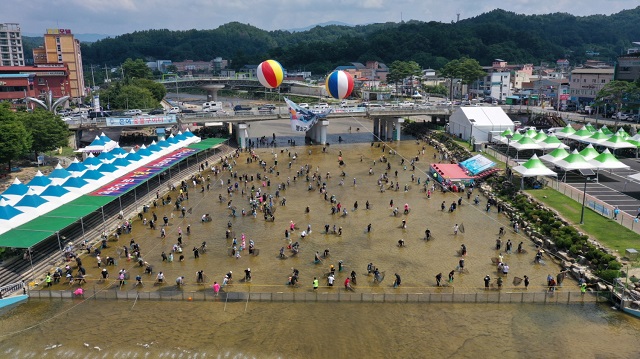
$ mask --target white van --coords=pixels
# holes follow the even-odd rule
[[[221,111],[223,106],[222,102],[204,102],[202,106],[202,110],[206,112],[214,112]]]

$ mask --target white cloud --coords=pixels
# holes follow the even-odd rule
[[[637,0],[582,0],[578,3],[574,0],[556,0],[550,5],[541,6],[540,0],[512,0],[508,2],[497,0],[472,1],[468,0],[451,1],[431,0],[215,0],[59,0],[53,3],[49,0],[31,0],[16,6],[3,6],[3,22],[19,22],[26,33],[43,33],[46,28],[70,28],[75,33],[99,33],[115,35],[140,30],[168,28],[173,30],[200,29],[212,29],[232,21],[246,23],[267,30],[298,28],[329,21],[337,21],[353,24],[362,24],[415,19],[416,20],[449,22],[456,19],[456,14],[460,13],[461,19],[473,17],[496,8],[527,14],[537,14],[553,12],[565,12],[577,15],[609,14],[638,6]]]

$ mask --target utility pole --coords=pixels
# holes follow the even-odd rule
[[[90,65],[91,70],[92,82],[92,92],[95,87],[95,83],[94,70],[93,72],[94,68],[94,65]]]

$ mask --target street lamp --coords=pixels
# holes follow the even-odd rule
[[[473,128],[476,121],[473,119],[469,119],[471,128],[470,129],[470,135],[469,140],[470,146],[473,152]]]
[[[583,196],[581,213],[580,224],[584,224],[584,214],[586,195],[587,183],[590,178],[589,176],[591,176],[595,175],[594,171],[590,169],[581,169],[579,170],[584,179],[585,179],[584,183]]]

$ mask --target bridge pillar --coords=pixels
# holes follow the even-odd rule
[[[207,91],[207,101],[217,101],[218,97],[217,94],[219,90],[223,89],[226,86],[224,85],[210,84],[212,85],[205,85],[201,87]]]
[[[321,120],[315,125],[319,125],[318,130],[319,134],[318,132],[319,139],[318,137],[319,142],[323,145],[327,143],[327,131],[329,123],[329,121],[327,120]]]
[[[380,125],[380,119],[378,118],[374,118],[373,121],[373,131],[374,141],[378,141],[379,139],[380,133],[379,129]]]
[[[381,140],[387,140],[387,125],[388,127],[387,120],[385,119],[381,119],[380,122],[379,137],[380,135]]]
[[[239,123],[235,126],[236,128],[236,140],[240,148],[243,149],[247,148],[247,139],[249,138],[248,131],[248,125],[243,123]]]
[[[404,123],[404,118],[399,118],[401,117],[393,119],[394,123],[396,132],[395,133],[395,137],[392,139],[395,141],[400,141],[401,137],[401,124]]]
[[[388,141],[393,141],[393,135],[394,125],[394,121],[390,119],[386,119],[385,122],[385,130],[386,128],[385,136],[385,140]]]
[[[305,135],[315,142],[321,144],[326,144],[327,140],[327,128],[329,124],[329,120],[321,120],[315,123],[307,132]]]

